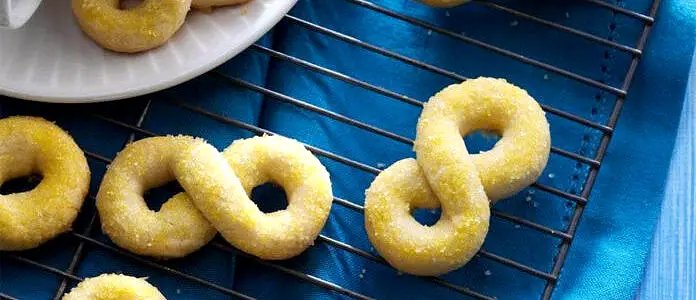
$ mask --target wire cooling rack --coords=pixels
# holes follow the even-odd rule
[[[365,0],[343,0],[382,15],[386,18],[393,18],[492,52],[597,89],[614,96],[616,100],[606,123],[598,122],[546,105],[541,106],[546,112],[602,133],[594,157],[588,157],[554,147],[551,152],[589,166],[589,170],[580,193],[571,193],[540,183],[534,183],[533,188],[575,203],[567,228],[560,230],[520,217],[493,209],[493,216],[537,231],[560,240],[560,246],[548,272],[484,250],[480,251],[479,256],[542,279],[546,283],[540,298],[549,300],[558,282],[559,277],[613,133],[649,34],[653,26],[660,0],[655,0],[646,14],[597,0],[579,0],[639,22],[643,26],[634,45],[625,44],[540,18],[493,2],[475,1],[470,5],[480,5],[513,15],[517,18],[532,22],[623,52],[631,58],[620,86],[615,86],[593,79],[554,65],[542,62],[465,35],[435,26],[427,21],[394,11]],[[137,256],[96,239],[92,236],[98,227],[98,216],[93,212],[83,228],[77,228],[66,234],[77,243],[67,268],[57,268],[30,258],[22,253],[0,253],[0,258],[12,260],[29,268],[35,268],[58,276],[61,281],[54,293],[54,299],[59,299],[71,285],[83,279],[75,274],[89,247],[95,247],[157,270],[162,271],[233,297],[248,299],[253,298],[233,289],[164,265],[156,261]],[[314,105],[245,80],[215,71],[211,74],[228,83],[256,92],[268,98],[287,103],[363,130],[406,144],[412,144],[412,140],[397,134]],[[385,49],[292,15],[286,15],[285,21],[357,47],[457,81],[466,80],[463,75]],[[255,43],[247,50],[267,55],[271,57],[417,107],[422,106],[422,102],[393,91]],[[208,246],[242,257],[311,283],[321,288],[353,298],[371,299],[370,295],[365,295],[321,278],[272,262],[259,259],[237,250],[217,238]],[[189,111],[250,132],[257,135],[275,134],[268,130],[246,122],[221,115],[189,103],[173,101],[179,106]],[[141,128],[152,104],[148,99],[135,123],[129,123],[102,115],[90,114],[93,118],[130,131],[130,137],[127,142],[133,141],[137,136],[153,136],[157,134]],[[307,144],[308,149],[317,155],[372,174],[378,174],[380,169]],[[344,242],[321,235],[317,242],[335,247],[380,264],[387,264],[383,259]],[[434,277],[427,277],[429,282],[477,299],[495,299],[477,291],[476,286],[462,286]],[[112,159],[105,154],[86,151],[88,159],[108,165]],[[344,199],[335,198],[334,203],[361,213],[364,207]],[[0,299],[17,299],[5,291],[0,288]],[[87,201],[95,201],[92,195]]]

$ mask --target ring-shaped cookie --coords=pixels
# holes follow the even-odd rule
[[[407,159],[397,162],[378,175],[366,192],[365,209],[365,224],[369,239],[380,254],[393,266],[401,271],[416,275],[438,275],[454,270],[467,262],[476,254],[486,236],[490,214],[489,202],[509,196],[530,184],[540,175],[547,162],[550,149],[549,127],[542,109],[525,91],[500,79],[478,78],[445,88],[426,103],[418,122],[415,144],[416,160]],[[477,130],[491,130],[502,136],[491,150],[480,154],[470,155],[461,137]],[[431,227],[419,224],[410,214],[412,209],[442,207],[441,219]]]
[[[72,10],[82,30],[100,46],[118,52],[134,53],[152,49],[160,46],[176,33],[183,23],[190,8],[191,0],[144,0],[139,6],[129,9],[120,9],[120,0],[72,0]]]
[[[166,298],[160,293],[158,289],[143,279],[125,275],[117,274],[103,274],[96,277],[88,278],[81,282],[68,293],[61,298],[63,300],[76,300],[97,299],[101,300],[108,299],[126,299],[149,300],[166,300]]]
[[[488,197],[493,202],[511,196],[533,183],[541,174],[548,160],[551,145],[549,126],[542,108],[526,91],[501,79],[489,78],[475,78],[447,87],[430,99],[425,105],[418,122],[415,149],[419,165],[424,168],[427,175],[436,191],[437,175],[443,166],[452,159],[464,156],[471,156]],[[476,154],[469,154],[460,138],[478,130],[493,132],[500,137],[492,149]]]
[[[272,260],[285,259],[298,255],[313,243],[327,220],[333,199],[329,174],[320,161],[307,150],[299,142],[278,136],[263,136],[234,141],[221,155],[213,146],[200,144],[181,154],[175,165],[174,174],[195,205],[229,243],[242,250],[261,258]],[[283,187],[287,196],[288,205],[286,209],[264,214],[249,197],[253,188],[267,182],[273,182]]]
[[[186,193],[179,193],[167,200],[157,212],[149,209],[143,196],[145,191],[165,184],[176,179],[172,172],[177,155],[194,144],[206,144],[203,140],[182,136],[167,136],[142,139],[128,145],[115,158],[105,174],[98,193],[96,204],[104,232],[119,246],[137,254],[161,258],[169,258],[182,257],[195,251],[210,241],[217,232],[193,205]]]
[[[23,250],[36,247],[62,233],[69,230],[81,207],[89,188],[90,173],[87,161],[82,151],[68,134],[56,125],[39,117],[11,117],[0,120],[0,184],[8,180],[39,173],[43,179],[34,189],[24,192],[0,196],[0,250]]]
[[[488,202],[479,180],[471,176],[465,176],[454,179],[443,177],[443,184],[450,186],[457,184],[461,186],[456,194],[460,197],[445,201],[438,198],[430,187],[422,170],[414,158],[399,160],[379,174],[367,190],[365,204],[365,225],[368,237],[374,247],[392,266],[400,271],[414,275],[431,276],[442,274],[460,267],[474,256],[482,244],[488,230],[489,212]],[[441,216],[437,223],[431,226],[422,225],[410,214],[414,208],[425,208],[434,209],[442,207]],[[473,163],[469,161],[463,169],[473,167]]]

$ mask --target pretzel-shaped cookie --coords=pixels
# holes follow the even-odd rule
[[[136,254],[164,258],[182,257],[197,250],[211,240],[217,232],[195,207],[186,193],[178,193],[165,202],[157,212],[150,210],[145,202],[143,194],[148,189],[160,186],[175,179],[171,169],[176,155],[194,144],[206,142],[202,140],[184,136],[168,136],[147,138],[129,144],[116,156],[103,177],[96,200],[96,204],[104,233],[108,235],[114,243]]]
[[[477,78],[447,87],[426,102],[418,122],[415,143],[416,159],[405,159],[395,163],[378,175],[366,192],[365,207],[365,224],[369,239],[379,253],[393,266],[403,272],[418,275],[439,275],[460,267],[470,260],[480,248],[488,231],[490,203],[513,194],[534,182],[542,172],[547,162],[550,149],[550,133],[545,114],[536,101],[523,90],[501,79]],[[501,138],[491,150],[477,154],[469,154],[461,138],[475,130],[495,131]],[[410,215],[413,208],[441,208],[441,219],[432,226],[421,225]]]
[[[146,138],[128,145],[115,159],[105,175],[97,197],[97,204],[104,232],[118,245],[138,254],[166,258],[184,256],[200,248],[212,238],[217,230],[230,243],[241,250],[264,259],[286,259],[299,254],[312,244],[327,220],[333,198],[328,172],[317,158],[296,141],[278,136],[255,137],[236,141],[221,153],[203,140],[185,136]],[[254,187],[269,181],[283,186],[288,196],[287,209],[264,214],[249,197]],[[157,213],[148,209],[142,195],[145,190],[165,183],[177,179],[186,192],[173,196]]]

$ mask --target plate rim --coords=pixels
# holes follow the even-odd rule
[[[32,94],[27,93],[0,86],[0,95],[2,95],[20,100],[48,103],[82,104],[108,102],[120,100],[152,94],[188,81],[212,70],[233,58],[250,47],[280,22],[285,15],[295,6],[298,0],[279,0],[286,4],[276,10],[273,6],[274,11],[271,15],[268,22],[262,24],[255,29],[251,31],[250,38],[236,47],[231,47],[220,55],[213,57],[209,60],[169,79],[158,83],[120,92],[89,96],[56,96]]]

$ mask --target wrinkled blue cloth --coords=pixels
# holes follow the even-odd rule
[[[142,122],[142,128],[155,134],[187,134],[206,138],[210,143],[223,150],[232,140],[253,136],[250,132],[224,124],[174,105],[174,100],[183,101],[213,112],[251,124],[258,124],[263,101],[262,96],[251,91],[229,85],[204,76],[156,95],[150,95],[134,99],[102,104],[78,105],[60,105],[42,104],[0,98],[0,115],[39,115],[54,121],[69,132],[80,146],[87,151],[108,158],[114,157],[129,140],[131,131],[124,127],[104,122],[95,116],[106,117],[116,121],[135,125],[146,109],[147,115]],[[170,299],[228,299],[228,294],[177,276],[168,271],[158,270],[119,254],[87,242],[75,274],[83,278],[96,276],[103,273],[121,273],[146,278]],[[0,292],[21,299],[51,299],[63,278],[44,270],[24,264],[0,254]],[[229,289],[234,286],[235,264],[235,255],[208,247],[183,259],[161,262],[166,266]],[[77,249],[79,240],[66,234],[37,249],[22,253],[25,257],[60,270],[66,270]],[[246,52],[237,57],[235,61],[222,66],[220,70],[228,74],[242,76],[250,82],[263,83],[268,69],[268,57]],[[88,156],[92,177],[90,195],[95,196],[107,164],[99,159]],[[95,210],[93,202],[89,197],[72,229],[83,234]],[[151,208],[156,209],[170,196],[178,190],[171,185],[146,195]],[[109,245],[114,246],[101,231],[98,222],[89,235]],[[257,43],[270,45],[270,34]],[[133,136],[137,139],[148,136],[140,134]],[[69,281],[68,289],[74,286],[75,282]]]
[[[696,292],[696,236],[693,230],[696,226],[696,196],[694,190],[696,163],[696,147],[694,132],[696,128],[696,63],[696,53],[694,53],[688,86],[681,117],[673,156],[670,167],[664,200],[655,235],[645,277],[641,285],[637,299],[692,299]]]
[[[679,116],[693,46],[694,24],[689,18],[694,13],[689,4],[667,1],[662,7],[655,30],[631,90],[630,95],[555,294],[558,299],[630,298],[641,279],[660,203]],[[380,46],[467,76],[493,76],[504,77],[525,88],[541,102],[605,124],[615,100],[613,96],[511,60],[341,1],[301,1],[291,14]],[[410,1],[379,1],[380,5],[424,19],[439,25],[619,87],[629,64],[629,55],[473,5],[448,10],[432,9]],[[356,48],[293,25],[276,27],[274,46],[281,51],[423,101],[434,92],[453,81]],[[267,85],[273,89],[373,125],[413,138],[418,112],[417,108],[282,62],[274,62]],[[388,165],[401,158],[414,156],[409,147],[267,98],[262,119],[263,126],[372,166]],[[288,265],[358,292],[379,298],[433,298],[456,296],[453,292],[420,279],[397,274],[392,270],[323,243],[319,244]],[[447,280],[499,298],[537,298],[544,285],[542,280],[482,258],[477,258],[459,271],[442,277]],[[640,32],[636,23],[592,6],[549,3],[542,5],[507,1],[509,5],[633,46]],[[560,241],[494,218],[484,247],[489,251],[549,272]],[[529,190],[496,205],[497,209],[556,228],[565,228],[573,205],[543,192]],[[272,270],[240,262],[237,274],[255,274],[236,278],[237,287],[254,295],[271,298],[278,289],[293,298],[319,297],[327,295],[321,290],[292,279],[276,280]],[[550,116],[553,145],[592,158],[599,142],[600,133],[554,116]],[[336,205],[323,234],[368,251],[373,251],[364,233],[362,215]],[[540,182],[578,194],[588,171],[586,166],[553,154]],[[331,172],[336,196],[361,204],[364,190],[372,180],[373,175],[324,159]],[[638,11],[647,11],[649,1],[623,3]],[[468,145],[474,151],[483,144],[472,139]]]
[[[664,1],[613,138],[554,295],[555,299],[624,299],[633,296],[642,276],[663,193],[694,43],[693,3]],[[190,134],[204,137],[220,149],[252,133],[177,106],[177,100],[297,139],[375,168],[383,168],[400,159],[414,156],[410,146],[357,128],[240,87],[209,74],[163,92],[117,103],[76,107],[36,104],[7,100],[0,107],[2,115],[25,113],[47,114],[69,130],[86,149],[111,158],[128,139],[129,131],[82,115],[94,111],[134,125],[147,100],[154,99],[142,127],[157,134]],[[290,14],[407,56],[468,77],[487,76],[502,77],[528,90],[539,102],[605,124],[616,99],[611,94],[481,48],[388,17],[345,1],[301,0]],[[382,0],[376,4],[425,20],[442,27],[618,87],[629,67],[629,54],[476,4],[449,9],[430,8],[414,1]],[[409,138],[413,137],[420,108],[268,56],[250,49],[217,70]],[[309,31],[284,20],[259,43],[420,101],[456,81]],[[447,298],[460,296],[456,292],[423,279],[398,273],[390,268],[319,241],[299,257],[279,263],[368,296],[379,298]],[[251,260],[208,248],[191,257],[166,264],[257,298],[337,298],[341,296]],[[581,1],[557,2],[506,1],[504,5],[626,44],[636,45],[642,23]],[[545,285],[543,280],[479,256],[461,269],[441,277],[445,280],[500,299],[538,298]],[[494,217],[484,247],[489,251],[549,273],[561,240]],[[76,273],[83,277],[116,270],[147,277],[171,299],[224,299],[221,293],[90,246]],[[566,228],[575,204],[532,187],[496,204],[495,209],[561,230]],[[18,298],[48,299],[61,278],[0,256],[0,290]],[[600,132],[548,113],[554,147],[592,158],[602,136]],[[364,233],[362,214],[335,203],[323,235],[377,255]],[[335,196],[360,204],[374,175],[321,156],[331,175]],[[579,195],[590,167],[553,153],[539,182]],[[67,268],[76,243],[68,236],[27,255],[60,269]],[[491,145],[489,140],[475,136],[466,138],[468,150],[475,152]],[[95,160],[89,160],[95,174],[92,194],[106,165]],[[647,13],[650,0],[617,3]],[[82,230],[94,207],[88,203],[75,230]],[[436,219],[438,211],[418,212],[423,219]],[[109,243],[96,226],[93,236]]]

